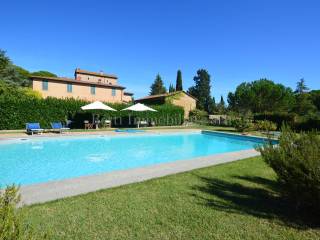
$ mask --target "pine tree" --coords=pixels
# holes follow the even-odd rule
[[[194,78],[195,86],[190,87],[188,91],[188,93],[197,98],[198,99],[197,103],[197,107],[198,109],[207,111],[208,113],[212,113],[213,111],[214,105],[213,100],[211,96],[211,93],[210,76],[207,70],[203,69],[197,70],[197,74]]]
[[[175,92],[176,91],[172,83],[171,85],[170,83],[169,88],[169,93]]]
[[[297,84],[296,88],[295,93],[301,94],[306,92],[310,89],[306,86],[304,78],[301,78],[297,83]]]
[[[164,85],[160,75],[158,73],[154,82],[151,86],[150,95],[154,95],[166,93],[166,89]]]
[[[182,81],[182,75],[181,70],[178,70],[177,73],[176,85],[176,89],[174,90],[178,91],[182,91],[183,90]]]

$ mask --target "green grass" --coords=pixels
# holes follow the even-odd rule
[[[31,224],[39,232],[47,232],[51,235],[50,239],[209,239],[295,239],[299,240],[310,239],[320,239],[320,229],[315,227],[310,216],[301,216],[295,213],[290,206],[278,196],[278,186],[275,180],[275,173],[259,158],[252,158],[236,162],[207,168],[115,188],[47,203],[22,208],[27,223]]]

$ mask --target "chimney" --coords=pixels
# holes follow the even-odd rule
[[[75,80],[81,80],[81,78],[80,75],[79,77],[77,73],[80,69],[81,68],[76,68],[75,71],[74,76]]]

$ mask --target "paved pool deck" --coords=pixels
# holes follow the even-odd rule
[[[154,128],[152,129],[140,129],[144,131],[140,132],[133,133],[127,132],[118,132],[114,131],[117,129],[100,130],[88,131],[68,131],[61,133],[63,134],[58,133],[46,132],[42,134],[39,134],[29,135],[24,132],[11,132],[1,133],[0,136],[0,141],[10,140],[15,139],[36,139],[47,138],[56,137],[54,138],[61,137],[84,136],[93,136],[106,135],[110,136],[127,135],[136,134],[134,135],[140,134],[155,133],[157,134],[175,132],[193,132],[195,131],[200,133],[201,129],[189,128],[174,129],[166,128],[165,129],[159,128]],[[133,129],[136,130],[138,129]]]
[[[58,181],[37,184],[24,186],[20,188],[21,197],[22,197],[21,205],[28,205],[50,201],[67,197],[70,197],[95,191],[143,181],[192,170],[230,162],[250,157],[258,156],[259,154],[256,150],[251,149],[249,150],[245,150],[203,157],[200,157],[188,160],[183,160],[132,169],[116,171],[102,174],[80,177]]]

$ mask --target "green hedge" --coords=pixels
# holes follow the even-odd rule
[[[93,113],[99,114],[101,119],[113,119],[117,126],[128,126],[127,120],[129,117],[129,113],[131,119],[139,118],[142,119],[150,119],[156,123],[156,125],[173,125],[182,124],[184,111],[182,108],[171,105],[150,106],[157,110],[157,112],[138,112],[119,111],[115,112],[105,111],[83,111],[79,108],[89,102],[72,99],[59,99],[53,98],[41,99],[30,97],[31,98],[25,97],[20,98],[16,97],[0,97],[0,129],[24,129],[27,122],[39,122],[43,128],[49,128],[52,121],[60,121],[65,123],[68,119],[73,121],[72,126],[78,128],[83,127],[83,120],[91,120],[92,116],[90,115]],[[123,104],[106,104],[118,110],[120,110],[128,106]]]

